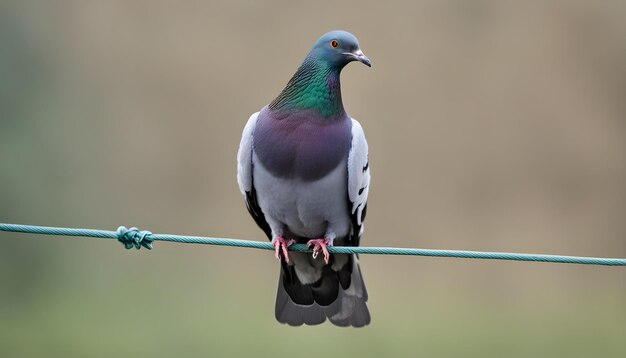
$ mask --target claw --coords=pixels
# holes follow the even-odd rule
[[[331,245],[330,240],[325,238],[318,239],[312,239],[307,242],[307,248],[313,247],[313,251],[312,255],[313,259],[316,259],[320,252],[320,250],[323,254],[325,263],[328,264],[330,255],[327,249],[327,246]]]
[[[280,260],[281,258],[281,250],[285,258],[285,262],[289,263],[288,248],[288,247],[294,243],[295,243],[295,240],[291,239],[289,240],[285,240],[282,236],[278,236],[275,240],[272,241],[272,246],[274,247],[276,260]]]

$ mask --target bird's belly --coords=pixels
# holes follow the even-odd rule
[[[290,232],[300,237],[307,238],[316,238],[323,237],[330,228],[337,237],[343,237],[349,234],[350,226],[350,220],[347,202],[347,165],[345,159],[325,176],[312,182],[297,178],[283,178],[277,177],[263,167],[259,160],[255,160],[253,176],[258,202],[265,216],[279,222]]]

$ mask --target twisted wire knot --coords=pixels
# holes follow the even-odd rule
[[[139,250],[142,246],[148,249],[153,249],[152,243],[153,239],[149,236],[153,234],[149,231],[139,231],[136,227],[132,227],[129,229],[124,226],[120,226],[116,231],[117,235],[117,239],[124,245],[126,249],[130,249],[134,247]]]

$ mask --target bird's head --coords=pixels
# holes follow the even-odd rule
[[[327,33],[321,36],[316,42],[308,55],[322,61],[324,61],[334,67],[342,68],[348,63],[354,61],[359,61],[371,68],[371,62],[363,53],[360,48],[357,38],[349,32],[338,30]]]

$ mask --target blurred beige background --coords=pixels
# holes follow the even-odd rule
[[[460,1],[322,2],[78,1],[5,1],[0,4],[0,222],[112,229],[125,225],[158,232],[264,240],[263,236],[247,213],[236,184],[235,155],[245,120],[279,93],[318,36],[336,27],[354,32],[374,67],[349,65],[342,77],[346,110],[361,122],[368,136],[373,179],[364,245],[525,252],[626,258],[626,3],[619,1]],[[626,272],[623,268],[405,257],[362,256],[362,267],[370,293],[371,326],[357,331],[329,326],[290,328],[274,322],[273,307],[279,268],[269,252],[156,242],[154,251],[127,251],[112,241],[0,233],[0,357],[267,356],[328,354],[349,356],[578,357],[623,357],[626,350]]]

